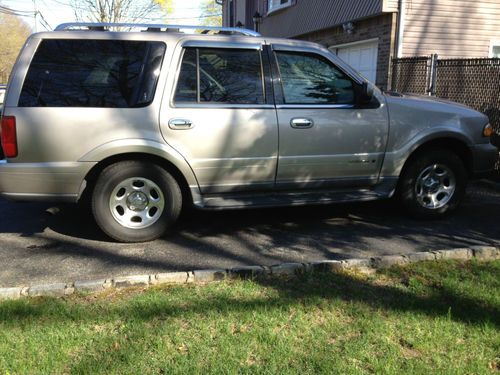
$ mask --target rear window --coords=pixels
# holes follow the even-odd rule
[[[130,108],[146,106],[152,102],[165,50],[165,44],[160,42],[104,40],[43,40],[39,46],[28,71],[19,100],[19,107],[91,107]]]

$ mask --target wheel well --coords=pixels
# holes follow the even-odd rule
[[[172,175],[178,183],[182,193],[183,205],[186,202],[192,203],[193,201],[189,186],[184,176],[176,166],[167,160],[156,155],[140,153],[128,153],[124,154],[120,154],[109,157],[99,162],[85,175],[86,186],[80,197],[81,201],[90,199],[91,192],[99,175],[107,166],[123,161],[134,160],[145,161],[157,164],[162,167]]]
[[[473,164],[473,160],[472,153],[468,146],[462,141],[452,138],[439,138],[427,142],[421,145],[411,153],[410,157],[406,161],[401,172],[402,175],[409,162],[422,153],[427,152],[431,150],[447,150],[451,151],[457,155],[462,160],[467,171],[470,176],[472,174]]]

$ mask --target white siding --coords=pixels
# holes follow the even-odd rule
[[[383,12],[397,12],[398,10],[398,5],[399,1],[397,0],[383,0]]]
[[[500,0],[478,0],[474,1],[460,0],[407,0],[406,21],[403,42],[403,56],[412,56],[429,55],[436,52],[442,58],[477,57],[488,57],[491,40],[500,40]]]

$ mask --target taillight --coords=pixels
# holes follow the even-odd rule
[[[1,123],[1,143],[4,153],[5,157],[9,158],[13,158],[17,156],[18,152],[17,145],[16,121],[14,116],[3,116]]]

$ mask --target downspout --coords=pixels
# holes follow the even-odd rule
[[[396,54],[397,58],[401,58],[403,55],[403,41],[405,25],[406,7],[406,0],[399,0],[399,5],[398,3],[399,8],[398,15],[398,32],[397,41]]]

